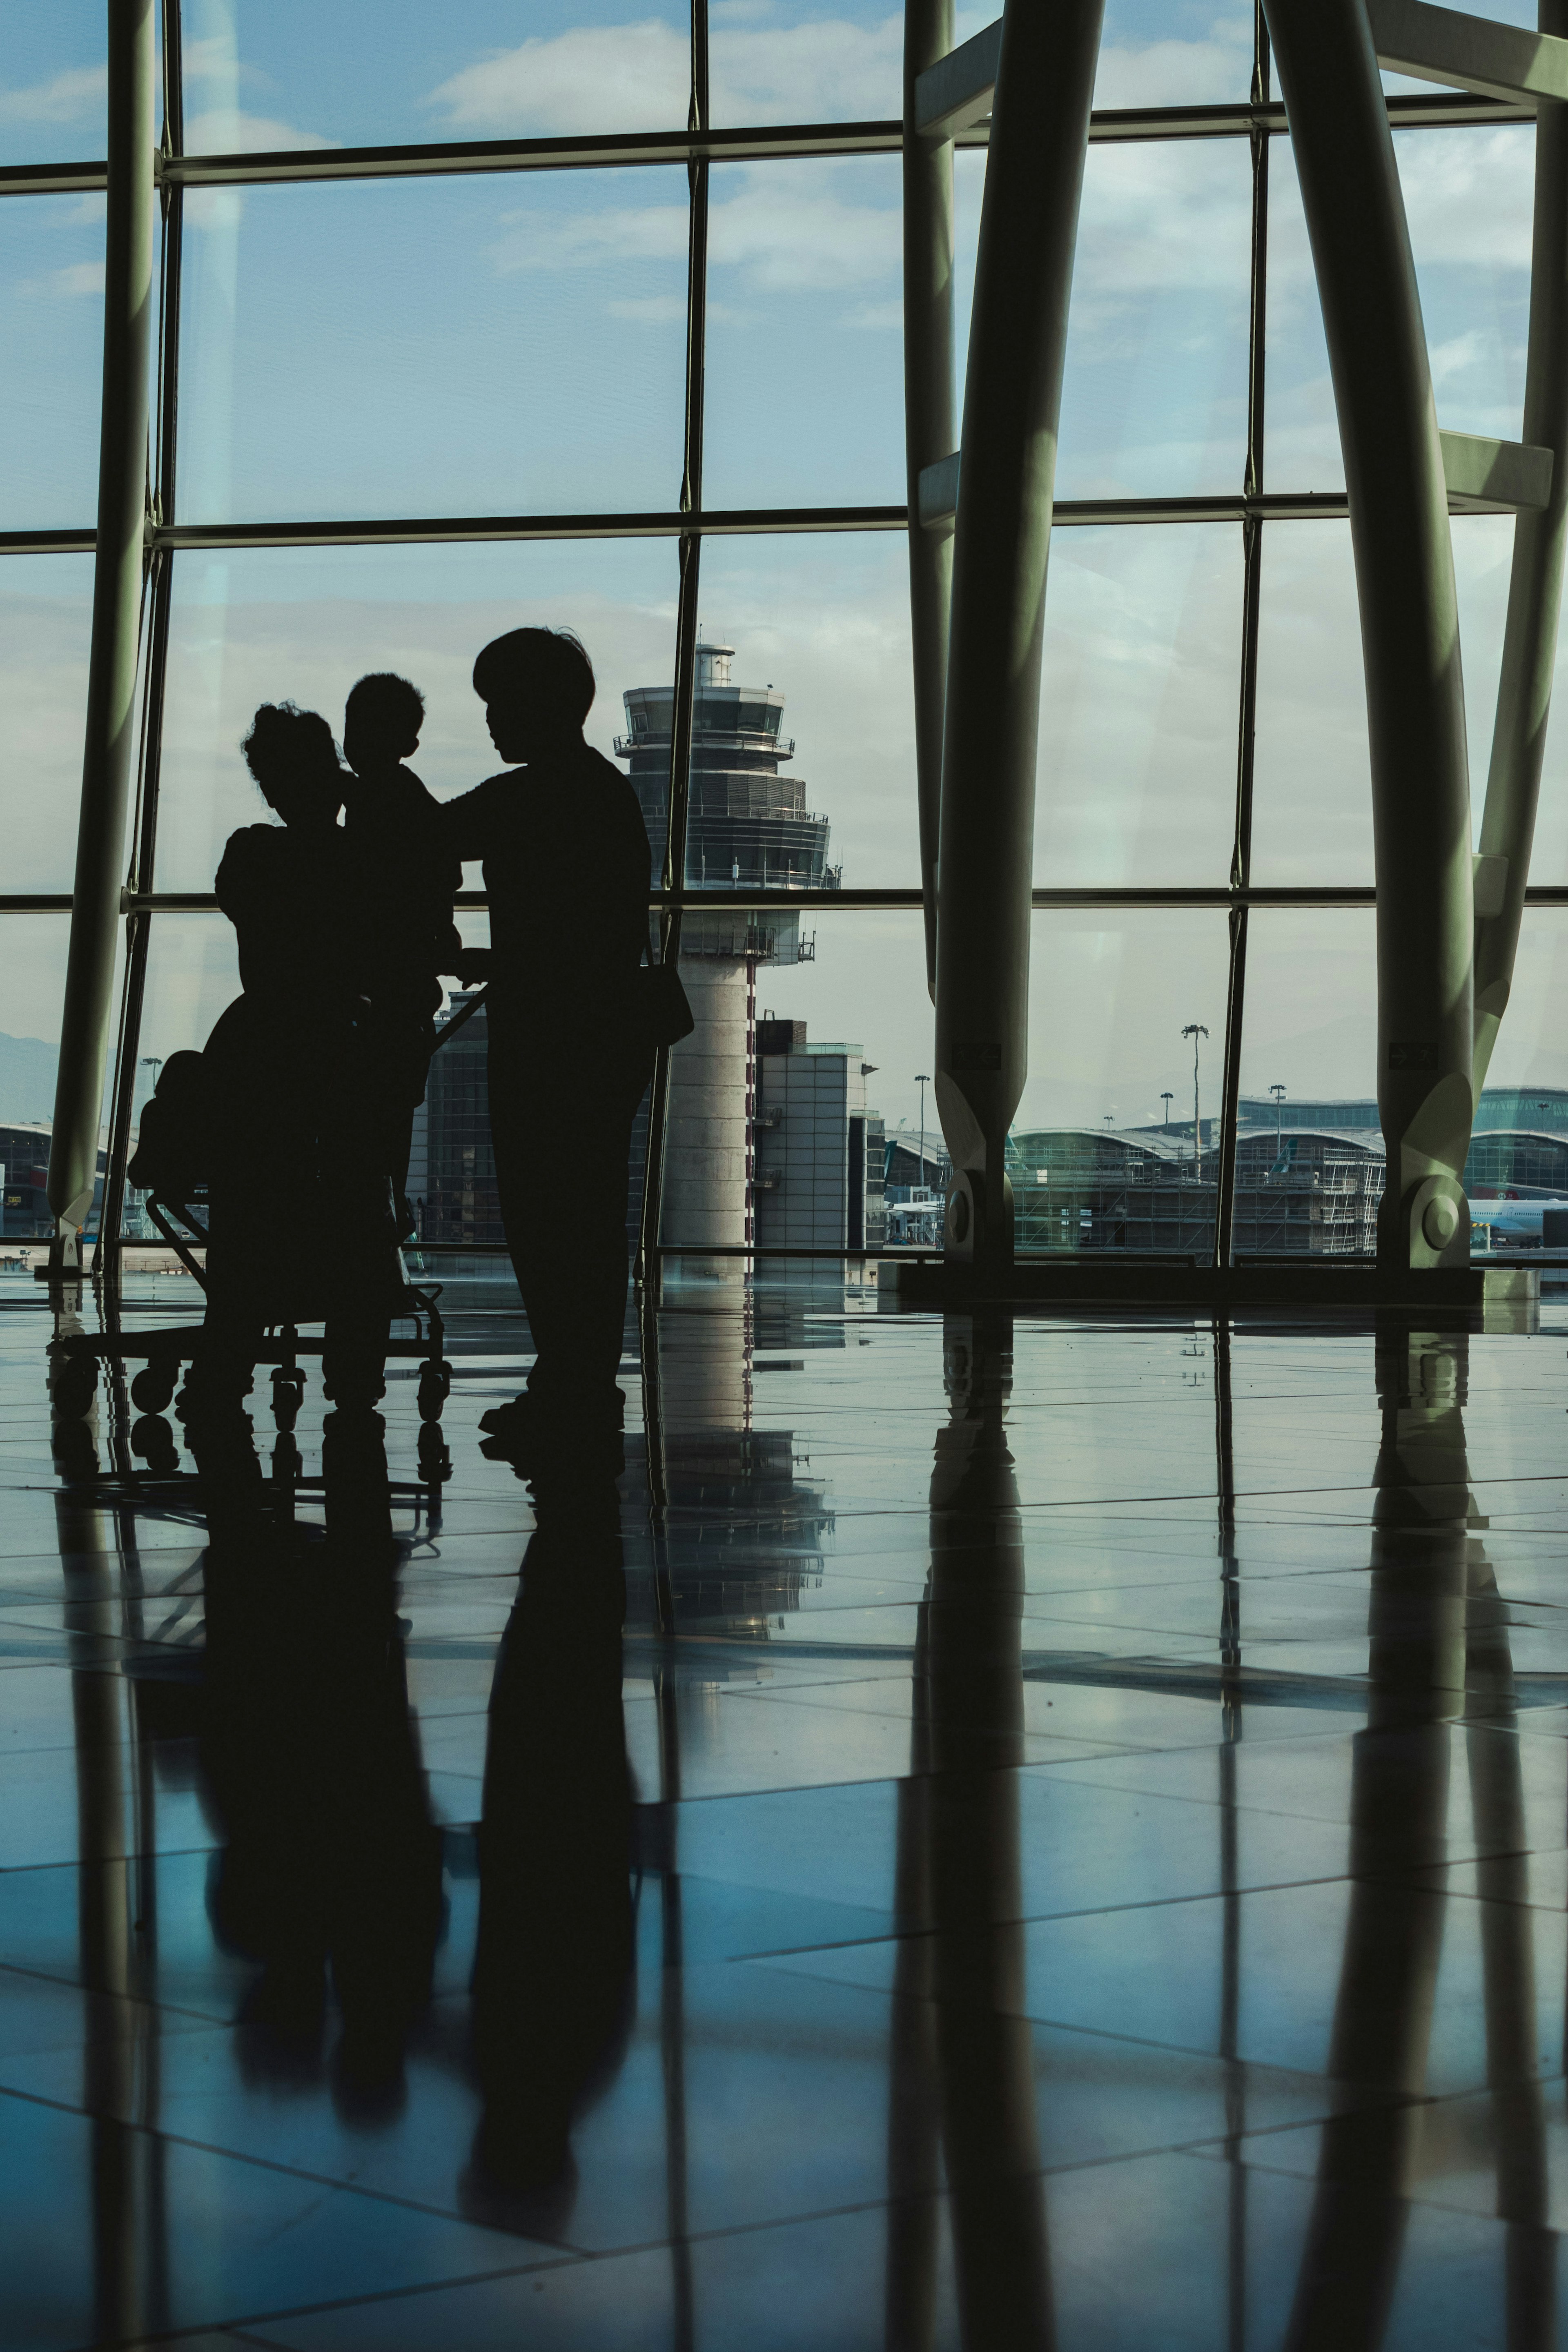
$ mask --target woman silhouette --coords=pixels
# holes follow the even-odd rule
[[[268,1321],[327,1313],[323,1384],[340,1406],[368,1410],[382,1395],[395,1223],[386,1173],[367,1140],[379,1131],[369,1105],[349,905],[350,866],[338,819],[345,780],[329,726],[321,717],[288,703],[259,708],[242,748],[252,776],[280,823],[250,824],[230,835],[215,883],[218,903],[236,928],[243,995],[222,1014],[204,1051],[213,1122],[206,1322],[182,1410],[237,1406],[248,1391],[262,1330]],[[283,1223],[318,1229],[320,1277],[299,1289],[285,1286],[279,1244]]]

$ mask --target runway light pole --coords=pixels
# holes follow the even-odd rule
[[[1164,1131],[1169,1132],[1170,1106],[1173,1097],[1172,1090],[1162,1090],[1161,1098],[1164,1106],[1164,1116],[1163,1126]]]
[[[1277,1119],[1277,1160],[1282,1149],[1282,1101],[1287,1091],[1286,1086],[1277,1083],[1270,1086],[1268,1090],[1276,1101]]]
[[[1191,1037],[1194,1043],[1194,1180],[1199,1177],[1201,1171],[1201,1128],[1199,1086],[1199,1038],[1208,1038],[1210,1032],[1205,1024],[1190,1024],[1184,1026],[1181,1033],[1184,1038]]]
[[[920,1149],[918,1180],[921,1189],[928,1189],[924,1156],[925,1116],[925,1089],[930,1081],[929,1074],[916,1074],[916,1082],[921,1090],[920,1102]]]

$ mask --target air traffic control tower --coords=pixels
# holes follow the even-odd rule
[[[664,1184],[663,1238],[689,1249],[742,1247],[755,1238],[756,1141],[756,983],[758,969],[813,960],[815,937],[801,937],[799,915],[773,908],[698,911],[689,901],[681,927],[680,968],[695,1020],[694,1032],[673,1050]],[[687,884],[689,891],[837,887],[839,871],[827,864],[829,823],[807,808],[805,781],[780,773],[795,745],[780,734],[784,696],[773,688],[735,685],[731,678],[734,647],[709,641],[698,646],[687,851]],[[633,688],[624,694],[627,732],[615,746],[629,765],[650,840],[655,884],[663,873],[674,709],[671,687]]]

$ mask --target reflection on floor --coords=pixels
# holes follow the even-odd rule
[[[279,1481],[262,1386],[255,1430],[131,1449],[124,1390],[108,1382],[87,1423],[49,1407],[51,1309],[18,1285],[0,1296],[6,1486],[0,1573],[0,2094],[7,2350],[166,2342],[420,2352],[472,2347],[1538,2347],[1559,2340],[1558,2231],[1568,2225],[1568,1375],[1560,1308],[1533,1334],[1140,1318],[903,1317],[842,1296],[671,1307],[627,1369],[626,1469],[525,1485],[479,1450],[478,1415],[517,1387],[526,1335],[501,1311],[456,1315],[448,1483],[418,1486],[415,1381],[398,1371],[380,1429],[322,1427],[314,1379],[298,1430],[304,1482]]]

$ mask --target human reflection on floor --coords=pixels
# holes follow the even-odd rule
[[[1510,2347],[1547,2346],[1555,2339],[1555,2241],[1548,2231],[1544,2092],[1534,2064],[1535,1989],[1520,1744],[1486,1727],[1511,1717],[1514,1687],[1506,1610],[1477,1527],[1485,1527],[1471,1489],[1464,1417],[1468,1370],[1468,1334],[1416,1330],[1393,1316],[1379,1326],[1375,1359],[1382,1440],[1373,1476],[1367,1722],[1352,1748],[1349,1908],[1330,2050],[1329,2073],[1385,2095],[1386,2105],[1327,2122],[1286,2343],[1290,2352],[1381,2341],[1393,2309],[1419,2142],[1446,1905],[1426,1889],[1399,1895],[1400,1870],[1443,1850],[1455,1730],[1468,1725],[1464,1742],[1474,1836],[1491,1861],[1481,1923],[1488,2071],[1501,2211],[1510,2216],[1506,2252],[1506,2339]]]
[[[474,2219],[559,2227],[570,2210],[575,2183],[568,2137],[575,2111],[619,2066],[631,2028],[634,1953],[631,1878],[632,1796],[623,1720],[621,1635],[626,1609],[619,1495],[611,1476],[534,1480],[536,1527],[522,1561],[521,1591],[502,1638],[492,1689],[479,1834],[480,1906],[473,1987],[473,2035],[484,2106],[462,2192]]]
[[[226,1837],[208,1889],[215,1935],[258,1969],[244,2013],[248,2065],[276,2081],[315,2082],[326,2065],[344,2120],[388,2121],[402,2104],[404,2053],[427,2003],[443,1916],[440,1836],[432,1820],[405,1672],[387,1467],[380,1416],[328,1418],[323,1441],[325,1534],[299,1528],[261,1474],[247,1420],[203,1429],[196,1454],[210,1507],[203,1761],[209,1799]],[[626,1603],[618,1492],[612,1478],[535,1481],[535,1528],[494,1672],[479,1835],[480,1902],[472,1990],[472,2047],[484,2107],[460,2189],[467,2210],[501,2227],[560,2225],[573,2201],[570,2126],[581,2100],[618,2065],[630,2028],[633,1974],[630,1789],[621,1704],[621,1633]],[[324,2059],[334,1998],[342,2033]]]
[[[226,1837],[209,1884],[209,1910],[219,1942],[256,1962],[258,1972],[246,2006],[247,2055],[253,2068],[309,2082],[321,2072],[332,1995],[342,2029],[328,2063],[339,2110],[364,2122],[396,2112],[402,2101],[404,2049],[426,2003],[442,1917],[441,1857],[409,1704],[395,1594],[387,1469],[379,1415],[329,1418],[324,1441],[325,1538],[274,1517],[245,1420],[203,1431],[195,1449],[210,1503],[203,1759],[209,1801]]]

